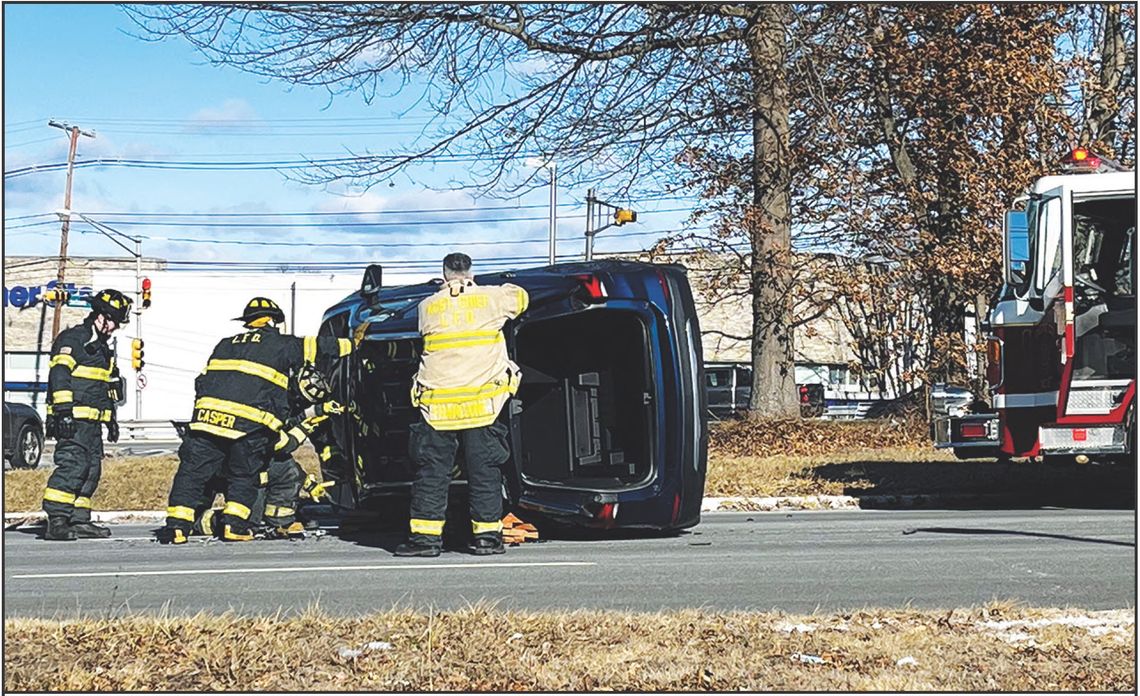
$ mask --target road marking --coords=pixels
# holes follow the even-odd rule
[[[501,568],[572,567],[595,566],[595,562],[511,562],[489,563],[469,562],[467,563],[443,563],[408,565],[325,566],[265,568],[196,569],[182,570],[105,572],[83,573],[53,573],[13,575],[10,579],[94,578],[99,577],[192,575],[206,575],[299,572],[386,570],[472,569]]]

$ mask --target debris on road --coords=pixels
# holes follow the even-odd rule
[[[797,660],[802,663],[807,664],[819,665],[826,664],[824,658],[815,655],[798,653],[794,653],[791,657],[793,661]]]
[[[534,525],[524,522],[512,513],[508,513],[502,520],[503,526],[503,542],[508,545],[515,546],[530,541],[539,541],[539,534],[537,529]]]
[[[896,663],[897,666],[918,666],[918,661],[912,656],[906,656],[899,659]]]

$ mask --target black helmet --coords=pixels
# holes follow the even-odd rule
[[[234,319],[242,321],[247,324],[252,321],[261,317],[269,317],[274,321],[279,323],[284,322],[285,318],[284,312],[281,309],[273,300],[262,297],[255,297],[248,302],[244,310],[243,315]]]
[[[114,289],[106,289],[92,295],[89,300],[92,311],[96,313],[105,315],[119,325],[129,324],[129,314],[133,301],[122,293]]]
[[[303,398],[311,403],[319,403],[327,400],[331,393],[331,387],[324,374],[319,371],[312,363],[306,363],[298,370],[296,381],[298,391]]]

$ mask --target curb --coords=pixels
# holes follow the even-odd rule
[[[784,510],[862,510],[880,508],[913,508],[942,503],[978,503],[991,498],[996,501],[1009,498],[998,494],[919,495],[885,495],[857,497],[842,495],[760,497],[748,496],[709,497],[702,498],[701,513],[732,512],[756,512]],[[137,510],[133,511],[92,511],[93,522],[114,523],[163,523],[166,517],[165,512],[158,510]],[[23,513],[4,513],[4,526],[29,524],[43,521],[47,516],[41,511],[31,511]]]

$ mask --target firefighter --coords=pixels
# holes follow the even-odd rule
[[[280,431],[289,415],[289,375],[306,363],[328,366],[353,350],[352,340],[329,337],[299,337],[283,334],[278,327],[284,322],[284,313],[276,303],[264,297],[254,297],[239,318],[247,330],[218,342],[204,370],[195,380],[196,389],[193,416],[179,451],[180,463],[169,494],[166,524],[157,536],[161,543],[185,543],[198,513],[213,501],[207,499],[211,479],[220,474],[225,482],[225,504],[219,524],[220,537],[225,541],[251,541],[254,537],[250,518],[260,487],[266,483],[266,470]]]
[[[418,304],[419,330],[425,343],[412,389],[412,403],[420,408],[421,420],[410,427],[409,453],[417,471],[412,485],[409,538],[395,549],[395,555],[432,557],[440,555],[450,476],[459,444],[463,444],[467,467],[472,538],[468,548],[474,555],[503,554],[501,466],[509,458],[508,427],[497,419],[506,401],[518,390],[519,368],[508,357],[502,326],[525,311],[529,300],[526,290],[512,284],[480,286],[473,281],[469,256],[454,252],[443,259],[444,287]]]
[[[93,295],[90,300],[91,312],[82,323],[60,332],[53,344],[50,362],[46,433],[57,440],[54,459],[56,468],[48,480],[43,498],[43,508],[48,517],[45,540],[73,540],[79,538],[105,538],[111,536],[111,529],[91,523],[91,499],[99,482],[103,452],[102,423],[107,424],[107,441],[116,442],[119,436],[115,407],[118,373],[113,350],[107,341],[116,329],[128,323],[132,301],[116,289],[106,289]]]
[[[298,507],[303,495],[315,501],[324,497],[332,482],[318,483],[313,475],[308,475],[292,456],[293,452],[311,437],[316,446],[331,439],[326,431],[329,426],[330,416],[343,414],[344,410],[337,402],[330,400],[331,388],[324,376],[313,365],[305,364],[296,376],[296,414],[281,432],[268,468],[268,481],[253,517],[270,528],[276,535],[297,538],[304,535],[304,526],[296,520]]]

